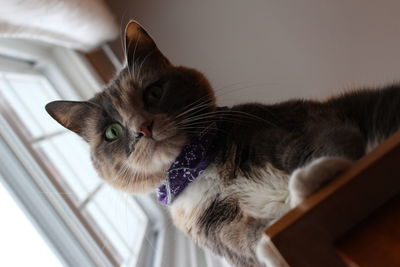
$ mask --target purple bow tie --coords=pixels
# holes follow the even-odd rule
[[[217,128],[215,122],[204,131],[190,140],[183,148],[180,154],[168,170],[166,174],[164,183],[158,187],[157,196],[159,202],[165,205],[171,204],[174,199],[192,182],[212,163],[216,156],[215,141],[217,134]]]

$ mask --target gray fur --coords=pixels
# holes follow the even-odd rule
[[[85,102],[52,102],[46,108],[51,115],[63,125],[81,135],[90,145],[93,164],[101,177],[117,188],[130,192],[149,192],[162,182],[165,171],[179,153],[184,143],[214,121],[218,123],[221,139],[217,149],[218,155],[212,166],[183,192],[171,206],[171,214],[176,225],[200,244],[225,257],[236,266],[266,266],[256,257],[256,246],[260,239],[263,229],[275,221],[290,208],[291,201],[296,204],[315,191],[334,176],[366,153],[368,143],[378,144],[397,130],[400,123],[400,87],[395,85],[380,89],[355,91],[321,102],[316,101],[294,100],[272,105],[256,104],[243,104],[222,111],[216,108],[213,90],[205,77],[196,70],[172,65],[162,54],[148,34],[134,21],[127,26],[126,41],[127,64],[102,92]],[[112,122],[117,122],[124,126],[124,134],[119,140],[108,142],[104,140],[104,130]],[[152,86],[160,86],[163,90],[162,98],[155,104],[149,104],[143,94]],[[153,138],[141,137],[137,133],[142,122],[153,122]],[[324,172],[321,177],[319,170],[326,167],[333,172]]]

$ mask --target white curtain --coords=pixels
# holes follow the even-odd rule
[[[102,0],[0,0],[0,37],[32,39],[80,50],[87,51],[105,42],[116,38],[118,34],[118,28],[111,13]]]

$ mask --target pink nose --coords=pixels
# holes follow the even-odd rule
[[[152,130],[153,122],[146,122],[142,124],[139,128],[138,133],[139,133],[146,137],[151,137],[152,135]]]

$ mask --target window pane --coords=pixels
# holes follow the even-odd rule
[[[90,156],[87,145],[75,133],[67,132],[68,133],[61,134],[35,144],[35,148],[38,150],[44,161],[51,169],[51,170],[61,183],[65,184],[71,191],[65,193],[72,193],[77,197],[78,205],[99,185],[100,180],[93,168],[90,160]]]
[[[87,205],[86,210],[88,215],[95,219],[104,234],[110,237],[111,244],[118,252],[124,262],[136,257],[139,253],[140,245],[143,242],[145,229],[147,222],[147,218],[141,211],[132,197],[128,195],[124,195],[109,186],[104,186],[96,195],[93,200]]]
[[[61,267],[62,265],[43,239],[3,186],[0,182],[0,209],[2,214],[0,222],[0,249],[1,253],[0,262],[0,266],[48,266]]]
[[[50,117],[44,109],[45,105],[53,100],[59,99],[58,95],[47,80],[44,77],[37,75],[17,74],[11,73],[0,74],[0,93],[4,96],[11,107],[18,117],[26,127],[29,133],[33,138],[63,130],[63,128]]]

